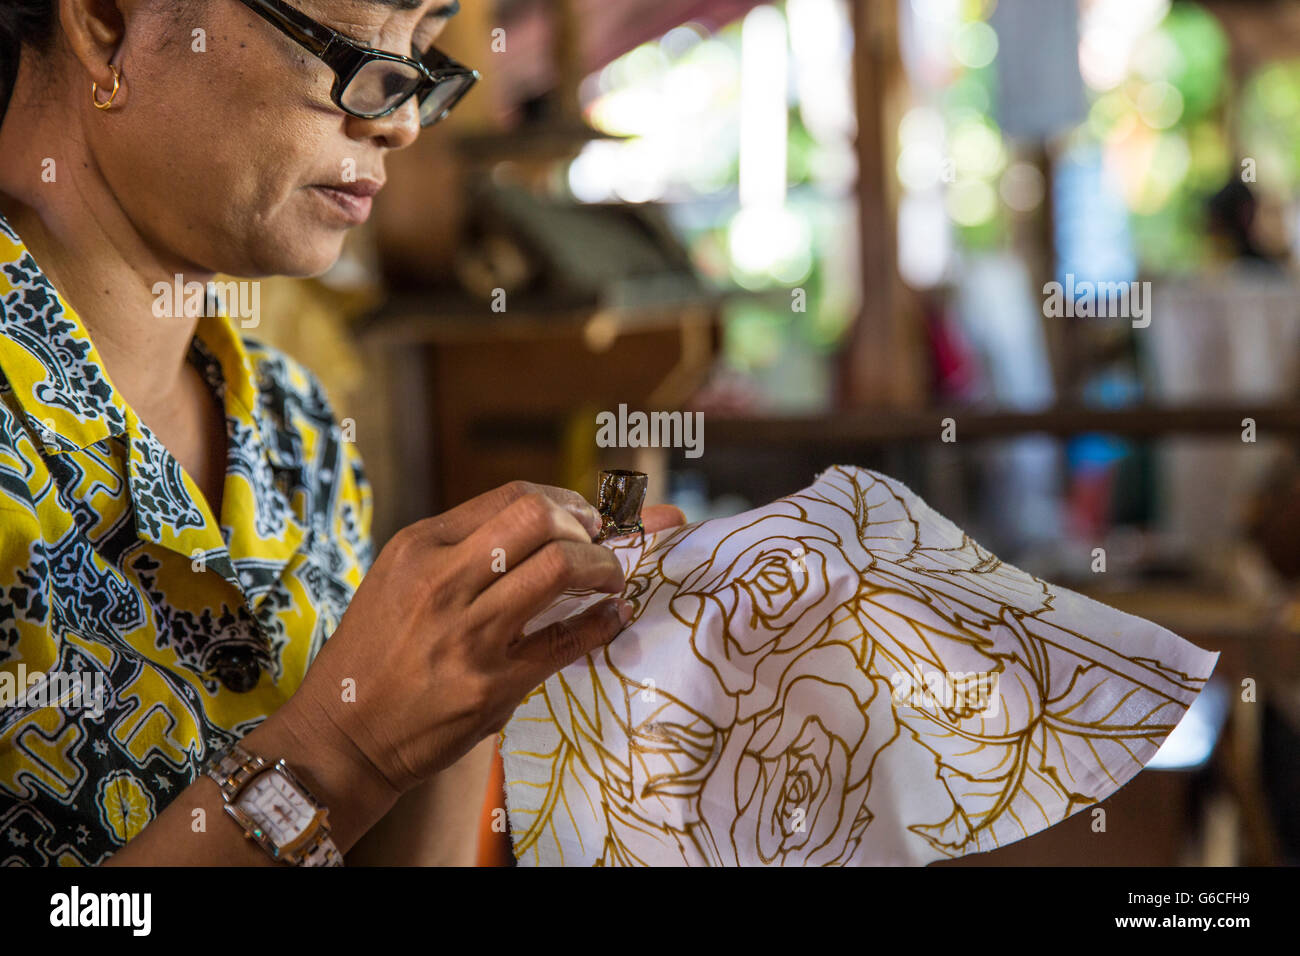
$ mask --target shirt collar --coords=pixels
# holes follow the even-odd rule
[[[0,367],[32,427],[50,454],[83,449],[108,437],[125,435],[128,431],[128,408],[112,384],[79,316],[61,298],[4,217],[0,215],[0,272],[6,280],[0,300]]]
[[[0,367],[24,412],[50,454],[84,449],[106,438],[128,435],[134,414],[112,384],[107,371],[81,319],[57,292],[5,218],[0,214],[0,269],[11,288],[0,297]],[[260,400],[259,386],[248,350],[225,310],[200,317],[195,336],[218,363],[224,388],[275,468],[295,468],[301,464],[300,449],[278,429]]]
[[[295,433],[297,422],[283,387],[260,379],[266,363],[255,363],[226,311],[200,317],[189,355],[224,401],[229,443],[223,509],[251,517],[227,527],[228,543],[219,531],[221,516],[207,515],[176,463],[114,387],[81,319],[57,292],[5,218],[0,216],[0,357],[0,369],[48,455],[81,451],[109,437],[122,437],[128,447],[130,485],[138,537],[187,555],[201,550],[223,575],[260,599],[262,593],[304,540],[305,533],[284,490],[277,486],[276,472],[303,468],[301,441]],[[250,561],[257,581],[237,579],[230,562]]]
[[[235,328],[232,319],[223,311],[219,314],[200,317],[192,347],[192,358],[208,379],[211,387],[222,391],[227,401],[227,414],[251,427],[254,443],[276,469],[291,469],[303,467],[301,444],[293,430],[282,425],[288,425],[292,417],[284,406],[282,391],[268,375],[263,363],[255,363],[242,337]],[[220,373],[219,381],[209,370],[214,362]]]
[[[295,470],[303,467],[301,440],[295,430],[299,425],[296,415],[285,407],[284,392],[263,363],[255,362],[230,321],[224,317],[201,317],[189,355],[224,404],[228,426],[227,473],[224,489],[227,500],[251,491],[251,500],[244,502],[244,511],[256,515],[252,528],[236,523],[229,545],[233,554],[257,551],[266,554],[268,546],[286,559],[302,541],[303,533],[280,479],[293,479]],[[277,546],[256,533],[255,527],[281,528]]]

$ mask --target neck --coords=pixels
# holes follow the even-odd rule
[[[172,285],[178,273],[188,281],[207,282],[213,275],[167,260],[151,247],[118,203],[83,135],[68,135],[77,129],[81,118],[51,105],[67,101],[58,95],[46,101],[45,110],[11,107],[0,131],[0,154],[6,158],[0,170],[0,209],[40,267],[85,325],[117,391],[143,419],[150,410],[164,409],[182,387],[187,349],[198,322],[192,317],[157,318],[154,313],[154,285],[159,281]],[[33,87],[19,80],[14,93]]]

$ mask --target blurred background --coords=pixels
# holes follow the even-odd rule
[[[575,488],[593,497],[599,468],[636,467],[652,475],[650,499],[676,502],[692,520],[752,508],[804,487],[829,464],[858,464],[897,476],[1003,560],[1161,624],[1222,656],[1214,681],[1150,769],[1109,800],[1106,837],[1083,812],[1044,834],[968,862],[1022,864],[1294,864],[1300,861],[1300,380],[1300,0],[465,0],[439,44],[483,77],[449,119],[389,161],[389,185],[338,265],[320,280],[267,282],[258,337],[286,349],[321,375],[340,416],[351,419],[376,495],[376,544],[404,525],[517,477]],[[703,412],[703,451],[599,448],[596,414],[629,410]],[[1044,289],[1051,281],[1143,283],[1145,317],[1060,315]],[[508,862],[508,844],[486,824],[500,801],[498,781],[486,798],[481,861]]]

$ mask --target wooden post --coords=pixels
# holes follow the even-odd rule
[[[922,340],[910,298],[896,273],[897,235],[895,153],[902,71],[898,40],[898,3],[879,0],[851,0],[854,35],[854,83],[858,129],[856,148],[859,170],[858,186],[862,297],[861,310],[842,356],[839,401],[842,407],[879,406],[887,407],[916,406],[924,402]]]

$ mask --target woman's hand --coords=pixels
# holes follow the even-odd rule
[[[609,549],[591,543],[600,521],[594,508],[574,492],[518,482],[508,485],[403,530],[382,550],[337,629],[316,658],[296,694],[243,738],[247,749],[272,761],[283,757],[328,809],[331,837],[344,854],[417,783],[452,764],[486,736],[500,729],[520,700],[555,671],[611,639],[622,627],[616,598],[604,601],[577,617],[523,637],[524,624],[568,588],[588,588],[616,593],[624,587],[622,568]],[[108,862],[112,865],[278,865],[225,818],[224,802],[216,783],[202,774]],[[647,508],[642,517],[648,533],[685,520],[675,508]]]
[[[402,792],[450,764],[485,737],[500,730],[523,697],[559,669],[611,640],[622,628],[631,609],[614,597],[581,614],[524,637],[523,625],[568,589],[591,589],[617,595],[625,585],[622,567],[611,551],[591,541],[601,525],[598,512],[576,492],[517,481],[480,496],[452,510],[402,529],[380,553],[336,630],[309,669],[301,688],[282,709],[285,718],[297,718],[300,733],[339,733],[395,792]],[[681,512],[670,506],[652,506],[642,515],[648,533],[682,522]]]

